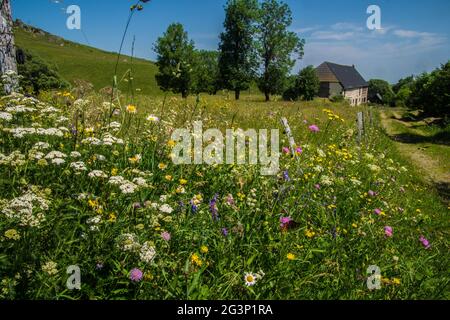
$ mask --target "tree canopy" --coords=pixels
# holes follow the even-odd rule
[[[157,54],[157,65],[160,71],[156,76],[157,83],[163,91],[171,91],[175,93],[181,93],[183,97],[187,97],[191,90],[193,78],[192,74],[193,70],[194,54],[194,42],[188,39],[188,34],[184,30],[183,25],[179,23],[175,23],[170,25],[164,35],[158,39],[154,49]]]
[[[286,87],[288,75],[295,63],[293,56],[295,53],[300,59],[303,55],[304,41],[299,38],[297,34],[288,30],[292,23],[292,12],[287,4],[274,0],[264,0],[261,6],[259,22],[258,39],[258,49],[262,64],[260,76],[258,82],[258,87],[265,95],[266,101],[270,101],[270,95],[283,93]]]
[[[257,63],[257,55],[254,43],[254,34],[256,30],[256,21],[258,14],[258,4],[257,0],[229,0],[225,8],[224,32],[221,33],[219,49],[220,53],[219,57],[220,85],[222,88],[234,91],[236,99],[239,99],[241,91],[248,89],[256,71]]]

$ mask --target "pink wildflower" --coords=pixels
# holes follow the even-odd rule
[[[425,249],[429,249],[431,246],[428,240],[423,236],[422,235],[419,239],[419,240],[425,248]]]
[[[393,228],[389,226],[385,226],[384,229],[386,237],[392,237],[393,235]]]

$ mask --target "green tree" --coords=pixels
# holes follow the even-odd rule
[[[157,65],[160,71],[156,76],[157,83],[163,91],[171,91],[175,93],[181,93],[184,99],[189,95],[192,85],[192,66],[194,58],[194,43],[188,39],[188,35],[181,24],[177,23],[170,25],[164,35],[157,40],[154,50],[157,54]]]
[[[302,100],[309,101],[313,100],[317,95],[319,91],[320,87],[320,81],[313,66],[308,66],[300,71],[299,75],[293,78],[289,76],[288,81],[289,84],[288,89],[284,92],[283,97],[286,100],[292,100],[297,101],[300,97]]]
[[[436,116],[446,116],[450,115],[450,60],[444,65],[429,74],[425,73],[418,77],[412,87],[410,97],[408,101],[408,106],[415,109],[423,110],[425,114]]]
[[[297,87],[298,87],[299,96],[301,96],[303,100],[310,101],[314,99],[317,95],[319,91],[320,87],[320,81],[315,70],[314,66],[309,66],[300,71],[298,79]]]
[[[219,59],[220,81],[221,88],[234,91],[236,100],[240,98],[241,91],[249,89],[251,82],[255,75],[257,64],[257,55],[254,44],[255,23],[258,12],[258,4],[257,0],[229,0],[225,8],[226,15],[224,23],[224,32],[221,33],[219,49],[220,53]]]
[[[40,58],[20,48],[17,48],[16,52],[18,63],[18,73],[21,77],[19,81],[21,86],[26,92],[37,95],[42,91],[56,89],[66,89],[70,87],[70,84],[61,77],[58,72],[57,67],[49,64]]]
[[[404,85],[397,93],[395,97],[395,106],[400,107],[406,107],[411,95],[412,91],[410,86],[408,85]]]
[[[369,81],[369,83],[368,96],[370,101],[373,102],[377,102],[382,104],[391,105],[393,104],[395,96],[390,84],[387,81],[378,79],[373,79]],[[381,102],[378,96],[378,94],[381,98]]]
[[[397,94],[402,88],[406,86],[410,88],[414,83],[414,76],[408,76],[410,77],[403,78],[399,80],[397,84],[395,84],[392,88],[395,94]]]
[[[219,67],[218,63],[219,57],[219,53],[216,51],[211,51],[202,50],[194,52],[194,74],[193,87],[192,91],[197,94],[202,93],[215,94],[218,90]]]
[[[266,101],[270,101],[270,95],[283,93],[286,87],[288,75],[295,63],[291,56],[296,53],[300,59],[303,55],[304,40],[302,40],[293,32],[287,31],[292,23],[292,12],[287,4],[273,0],[264,0],[261,6],[259,24],[259,53],[262,63],[262,73],[259,78],[258,85],[259,89],[265,94]]]

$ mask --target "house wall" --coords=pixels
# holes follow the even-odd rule
[[[334,96],[342,94],[343,90],[343,87],[337,82],[321,82],[320,85],[319,93],[319,97],[324,98],[330,98]]]
[[[364,103],[367,103],[368,97],[368,89],[369,88],[365,87],[363,88],[359,88],[350,90],[346,90],[344,93],[344,97],[349,100],[350,104],[353,106],[358,106]]]

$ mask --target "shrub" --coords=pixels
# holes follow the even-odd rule
[[[445,65],[429,74],[425,73],[418,77],[411,89],[411,94],[407,102],[408,106],[413,109],[418,109],[423,110],[425,114],[435,116],[448,116],[450,113],[450,95],[449,91],[450,83],[450,61],[445,64]]]
[[[21,77],[20,82],[20,86],[25,90],[23,91],[37,95],[42,91],[56,89],[66,89],[70,87],[70,84],[60,76],[56,66],[52,66],[30,52],[17,47],[18,65],[18,72]]]
[[[330,98],[330,100],[331,102],[336,103],[341,103],[346,101],[345,97],[342,95],[335,95]]]
[[[287,90],[283,94],[283,100],[292,100],[294,101],[300,98],[306,101],[310,101],[314,99],[317,95],[320,88],[320,81],[317,76],[313,66],[308,66],[301,71],[296,79],[291,77],[289,80],[290,83]]]
[[[395,96],[393,91],[389,83],[386,81],[378,79],[373,79],[369,81],[369,90],[368,95],[371,102],[387,105],[393,105]],[[378,97],[378,95],[381,96],[381,101]]]

